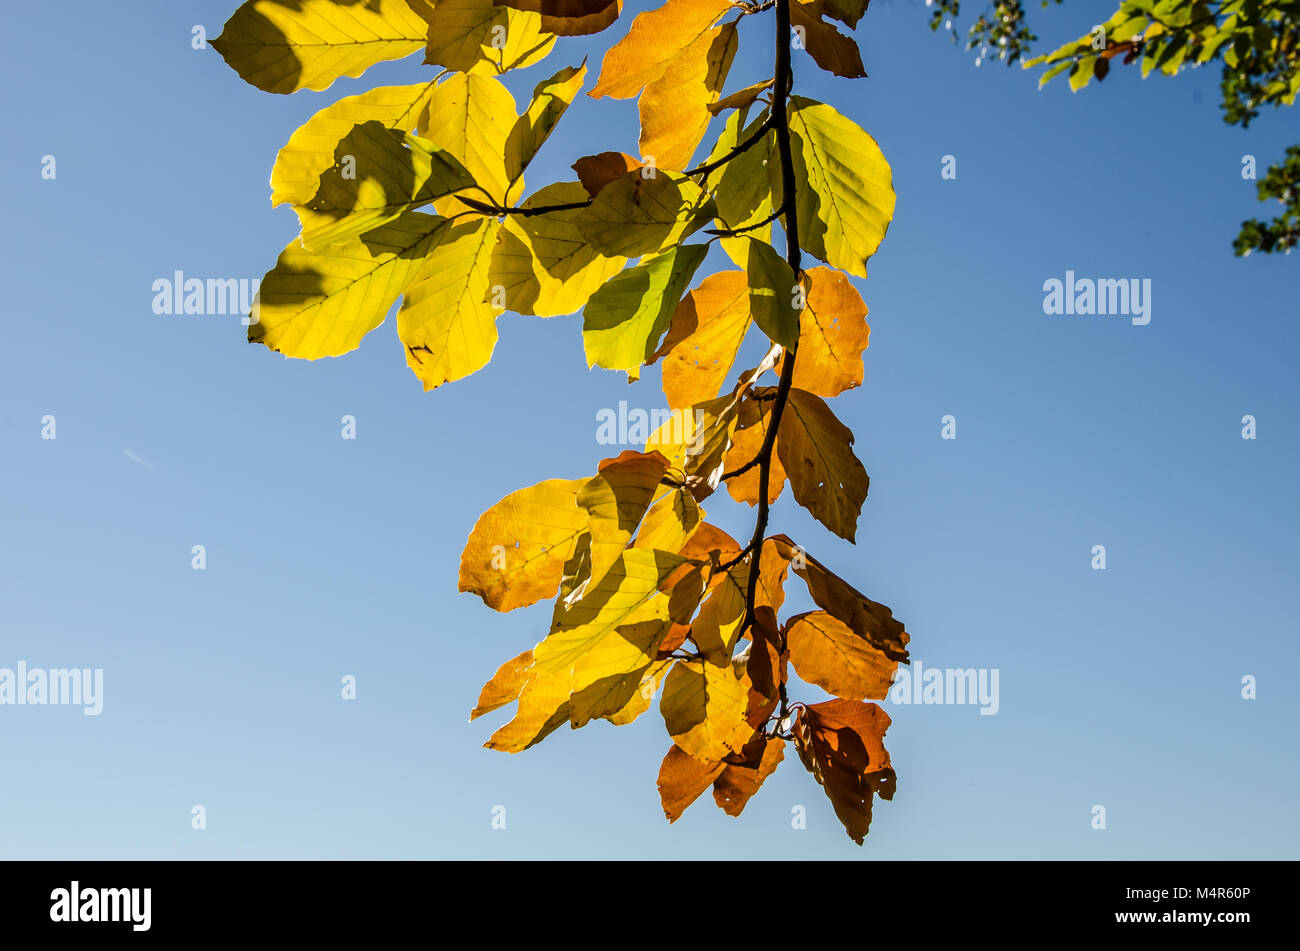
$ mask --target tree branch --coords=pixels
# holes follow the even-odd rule
[[[708,173],[724,165],[746,151],[759,141],[759,140],[773,124],[775,112],[773,111],[769,115],[751,135],[738,145],[720,158],[684,172],[685,176],[693,176]]]
[[[776,20],[775,78],[769,123],[775,127],[782,185],[781,211],[786,241],[786,259],[797,280],[802,270],[795,193],[796,186],[788,119],[787,98],[792,86],[790,0],[775,0]],[[797,346],[785,351],[779,382],[763,443],[755,459],[759,468],[757,512],[754,534],[745,549],[751,556],[746,595],[746,607],[741,632],[752,629],[755,622],[756,599],[762,548],[769,518],[768,492],[770,483],[772,454],[779,426],[791,390]],[[780,686],[780,717],[784,718],[788,708],[786,689],[783,682]],[[783,654],[786,644],[781,643],[779,649]]]

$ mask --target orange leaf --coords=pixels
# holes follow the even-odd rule
[[[895,792],[896,777],[882,739],[892,721],[878,705],[838,699],[801,708],[793,728],[795,746],[805,766],[825,789],[837,815],[851,838],[860,845],[869,831],[873,795],[878,794],[889,801]]]

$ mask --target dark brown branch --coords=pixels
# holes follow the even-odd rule
[[[735,237],[757,229],[776,220],[782,216],[785,210],[783,206],[765,218],[757,222],[736,229],[706,229],[705,233],[720,237]]]
[[[755,145],[772,125],[775,113],[773,110],[769,115],[752,134],[734,148],[720,158],[684,172],[688,176],[706,174],[726,164]]]
[[[776,30],[775,80],[770,118],[776,132],[782,187],[783,226],[786,236],[786,260],[797,280],[802,270],[795,196],[796,185],[788,120],[787,97],[793,83],[790,52],[791,46],[790,0],[775,0]],[[797,346],[784,352],[780,378],[763,443],[755,459],[759,468],[759,480],[755,532],[745,550],[752,556],[748,577],[745,614],[741,632],[752,629],[755,622],[756,598],[763,542],[769,519],[769,491],[772,455],[778,429],[791,390]],[[786,689],[783,682],[780,686],[780,716],[783,720],[788,708]],[[779,650],[784,654],[785,644],[780,643]]]
[[[456,195],[457,199],[471,208],[482,213],[497,216],[513,215],[523,217],[534,216],[552,212],[578,209],[588,207],[592,202],[591,198],[585,201],[525,208],[514,208],[497,206],[468,198],[462,195]]]

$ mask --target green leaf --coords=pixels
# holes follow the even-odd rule
[[[702,224],[702,192],[694,182],[682,175],[661,170],[634,169],[602,188],[590,206],[582,210],[575,222],[584,239],[599,253],[609,256],[635,257],[656,252],[680,242]]]
[[[798,284],[790,265],[765,241],[749,239],[746,271],[748,280],[750,310],[755,322],[772,341],[787,349],[797,346],[799,335],[799,312],[794,305]]]
[[[662,253],[647,257],[613,277],[592,296],[584,311],[583,340],[589,366],[597,366],[617,370],[634,370],[650,360],[658,348],[659,342],[669,325],[678,302],[706,254],[707,246],[692,244],[671,247]]]
[[[806,251],[838,269],[858,277],[866,277],[865,262],[879,247],[892,218],[895,204],[891,170],[874,138],[828,105],[798,96],[791,96],[789,114],[795,178],[801,183],[795,194],[801,244]],[[779,170],[774,163],[768,167],[774,198],[779,206],[781,190]]]

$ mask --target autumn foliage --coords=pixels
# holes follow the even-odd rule
[[[629,723],[657,703],[672,744],[658,772],[663,809],[671,821],[707,790],[729,815],[737,815],[784,758],[786,743],[825,791],[852,839],[864,841],[874,797],[892,798],[896,778],[882,740],[890,721],[880,706],[910,640],[901,623],[783,534],[768,534],[769,506],[785,489],[832,533],[853,542],[869,479],[829,401],[862,383],[868,311],[853,283],[883,239],[895,208],[890,169],[874,139],[829,105],[793,94],[792,45],[839,77],[865,76],[853,31],[868,0],[671,0],[626,22],[620,0],[251,0],[237,10],[214,45],[243,79],[270,93],[321,90],[378,62],[420,53],[434,69],[426,83],[376,88],[325,107],[289,138],[272,172],[272,201],[292,205],[303,226],[264,280],[249,338],[289,357],[312,359],[351,352],[401,299],[395,323],[410,368],[427,390],[465,377],[489,364],[501,312],[560,318],[580,311],[587,364],[639,377],[642,367],[659,363],[667,405],[678,412],[643,447],[600,462],[592,475],[544,480],[507,496],[478,518],[461,557],[459,585],[501,612],[555,599],[548,632],[534,647],[503,663],[483,688],[472,717],[513,704],[514,714],[485,744],[510,753],[528,749],[564,724]],[[597,33],[618,24],[624,34],[608,50],[588,96],[638,100],[640,158],[618,150],[573,158],[574,179],[527,191],[523,175],[589,77],[585,63],[567,65],[540,81],[521,109],[498,76],[540,63],[564,37]],[[771,78],[738,90],[725,88],[746,19],[774,52]],[[756,508],[754,534],[740,542],[707,521],[701,504],[729,496]],[[796,577],[818,609],[782,618],[785,588]],[[789,696],[791,671],[836,699],[805,704]],[[767,351],[756,366],[735,369],[743,341],[758,335]],[[715,241],[731,265],[706,276],[700,273]],[[711,127],[718,131],[706,154],[697,154]]]

